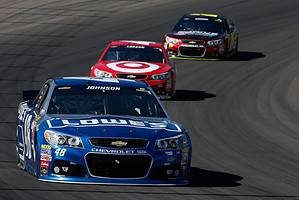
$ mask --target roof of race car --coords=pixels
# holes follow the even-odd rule
[[[73,85],[84,85],[88,84],[101,85],[120,86],[127,87],[147,87],[147,84],[143,82],[125,79],[105,78],[100,78],[82,77],[58,77],[60,78],[55,78],[53,79],[56,85],[60,86]]]
[[[150,41],[142,41],[126,40],[120,40],[118,41],[114,41],[110,42],[110,45],[122,45],[120,46],[133,45],[131,46],[136,45],[144,46],[155,47],[163,47],[161,43],[154,42]]]

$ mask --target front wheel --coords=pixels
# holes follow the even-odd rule
[[[238,39],[235,46],[235,47],[232,54],[233,55],[231,56],[236,58],[238,55]]]
[[[26,165],[25,160],[23,160],[20,158],[21,154],[19,152],[19,147],[20,146],[16,145],[16,150],[17,162],[17,166],[21,169],[25,171],[26,169]]]

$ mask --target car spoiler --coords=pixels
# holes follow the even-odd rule
[[[27,91],[23,91],[22,96],[22,101],[34,100],[38,94],[39,92],[39,90],[25,90]]]

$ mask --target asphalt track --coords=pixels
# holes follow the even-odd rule
[[[299,41],[298,37],[299,29],[299,0],[293,0],[177,0],[106,0],[38,0],[1,0],[0,7],[0,199],[32,200],[55,199],[124,199],[197,199],[212,200],[240,199],[244,200],[261,199],[299,199]],[[197,11],[221,13],[232,17],[238,26],[240,34],[240,53],[237,59],[229,61],[176,61],[178,72],[177,87],[178,91],[175,100],[163,101],[173,119],[185,125],[189,130],[193,143],[192,177],[190,187],[140,187],[83,185],[44,183],[16,168],[15,148],[16,112],[17,106],[21,99],[22,90],[38,88],[49,77],[68,75],[88,75],[90,66],[96,62],[102,49],[108,41],[119,39],[142,39],[160,41],[163,33],[169,30],[182,14]]]

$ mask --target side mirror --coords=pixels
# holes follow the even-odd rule
[[[39,92],[39,90],[30,90],[26,91],[23,91],[22,97],[22,101],[28,101],[28,100],[33,102],[38,94]]]

